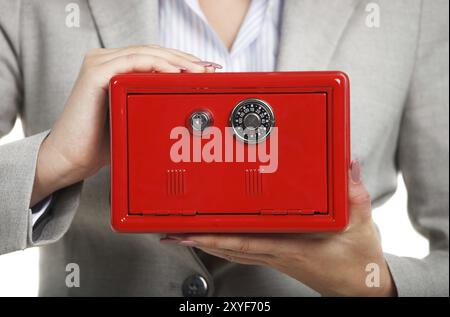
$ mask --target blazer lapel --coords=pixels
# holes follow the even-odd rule
[[[277,67],[278,70],[326,70],[338,45],[340,39],[357,5],[358,0],[285,0],[283,12],[280,43]]]
[[[99,34],[100,41],[103,47],[110,48],[122,47],[132,45],[140,45],[155,44],[158,39],[158,0],[88,0],[89,7]]]

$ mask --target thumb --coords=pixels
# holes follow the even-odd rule
[[[357,159],[351,163],[349,175],[349,201],[350,225],[359,224],[365,223],[371,220],[371,198],[369,193],[365,187],[362,181],[361,174],[361,168],[360,163]]]

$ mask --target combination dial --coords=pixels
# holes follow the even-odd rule
[[[248,99],[239,103],[233,110],[230,117],[230,124],[233,129],[235,134],[241,141],[252,144],[259,143],[265,140],[270,135],[275,123],[275,118],[271,106],[267,103],[258,99]]]

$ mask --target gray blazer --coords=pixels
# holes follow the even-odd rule
[[[161,245],[157,235],[125,235],[112,232],[109,222],[109,170],[105,168],[93,177],[55,193],[50,216],[34,230],[31,229],[29,204],[38,148],[63,108],[86,51],[99,46],[111,47],[155,43],[158,32],[158,0],[45,0],[0,0],[0,136],[8,133],[18,115],[23,121],[27,138],[0,147],[0,254],[40,245],[40,295],[155,295],[180,296],[183,281],[196,272],[205,277],[209,285],[209,295],[228,296],[313,296],[318,294],[297,281],[266,267],[244,266],[197,254],[189,248]],[[362,161],[364,179],[376,206],[386,201],[396,190],[398,172],[402,171],[408,190],[408,202],[410,217],[416,229],[430,241],[431,253],[422,261],[385,254],[400,295],[448,295],[449,291],[449,160],[449,67],[448,0],[377,0],[381,10],[380,28],[369,28],[366,24],[366,0],[285,0],[278,66],[278,70],[311,70],[338,69],[349,73],[352,85],[351,111],[352,117],[352,154]],[[65,282],[67,263],[78,263],[81,271],[81,288],[67,288]],[[81,10],[80,28],[67,28],[65,6],[70,2],[78,3]]]

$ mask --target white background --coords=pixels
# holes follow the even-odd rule
[[[402,180],[399,178],[399,187],[396,194],[385,205],[373,211],[373,216],[381,231],[383,248],[385,252],[391,253],[396,255],[422,258],[428,254],[429,249],[427,240],[418,234],[412,227],[407,214],[406,205],[407,194]],[[5,255],[0,256],[0,297],[7,296],[36,296],[38,289],[38,261],[39,253],[37,248],[34,248]],[[23,137],[22,129],[19,120],[11,133],[0,140],[0,145]]]

